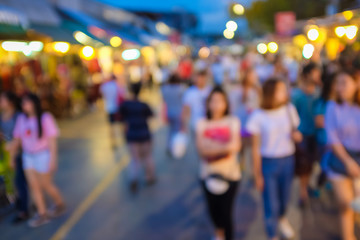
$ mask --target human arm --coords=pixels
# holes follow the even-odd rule
[[[253,162],[253,171],[255,179],[255,184],[257,189],[261,192],[263,191],[264,187],[264,180],[262,172],[262,161],[260,151],[260,136],[258,135],[252,135],[251,140],[251,151]]]
[[[234,152],[239,152],[241,144],[240,139],[240,127],[238,121],[234,122],[234,126],[230,129],[225,129],[230,131],[230,136],[229,140],[225,142],[221,142],[217,140],[213,140],[205,136],[204,131],[205,133],[206,127],[206,120],[202,120],[197,124],[196,131],[196,139],[197,145],[200,155],[205,158],[209,158],[225,156],[230,154]]]
[[[188,131],[187,126],[190,118],[191,110],[189,105],[184,105],[182,109],[181,118],[181,130],[185,132],[187,132]]]
[[[360,168],[354,159],[350,155],[347,151],[341,140],[339,132],[340,128],[341,130],[341,125],[338,121],[336,114],[336,107],[335,103],[329,105],[326,110],[325,117],[325,128],[327,136],[328,143],[331,148],[333,153],[338,157],[340,161],[342,161],[349,175],[353,177],[360,177]]]
[[[55,173],[57,171],[58,165],[58,149],[57,138],[55,137],[51,137],[50,139],[49,137],[49,142],[50,160],[50,171],[51,173]]]

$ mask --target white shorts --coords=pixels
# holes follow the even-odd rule
[[[48,173],[50,169],[50,152],[47,150],[36,153],[23,153],[23,166],[24,170],[32,169],[40,173]]]

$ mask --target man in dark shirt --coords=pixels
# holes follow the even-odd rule
[[[152,154],[151,134],[147,120],[148,121],[153,115],[152,111],[148,105],[140,101],[138,97],[141,90],[141,83],[131,84],[132,99],[124,102],[123,103],[120,108],[120,115],[125,125],[126,139],[128,144],[128,148],[131,156],[131,161],[129,169],[130,171],[130,190],[134,192],[138,190],[139,169],[141,164],[145,165],[147,183],[151,185],[155,182],[155,172]]]

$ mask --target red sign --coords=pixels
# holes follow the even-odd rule
[[[286,11],[288,12],[279,12],[275,14],[275,24],[276,32],[278,35],[285,36],[291,36],[295,27],[296,17],[295,13],[290,11]]]

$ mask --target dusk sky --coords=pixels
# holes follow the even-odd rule
[[[221,33],[225,28],[225,24],[230,18],[228,12],[228,8],[229,4],[236,1],[228,0],[150,0],[133,0],[129,1],[109,0],[97,0],[106,3],[108,3],[126,10],[140,11],[159,12],[168,12],[175,11],[178,9],[183,9],[187,11],[191,12],[198,16],[199,21],[198,32],[203,33]],[[249,6],[252,0],[240,0],[235,2],[243,4],[245,6]],[[239,30],[241,30],[242,26],[246,26],[246,21],[238,21],[239,26]]]

